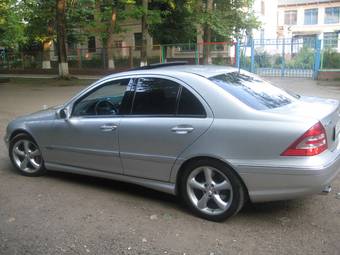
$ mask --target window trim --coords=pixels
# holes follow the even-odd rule
[[[206,100],[202,97],[200,93],[187,83],[180,79],[169,75],[163,74],[154,74],[152,73],[148,74],[123,74],[119,76],[113,77],[106,77],[99,81],[95,82],[87,88],[82,91],[77,95],[72,98],[63,105],[71,110],[70,118],[122,118],[131,117],[136,118],[140,117],[141,118],[150,117],[154,118],[158,117],[165,118],[199,118],[203,119],[208,118],[213,118],[214,116],[213,112],[210,106]],[[189,90],[189,92],[193,94],[201,104],[205,112],[205,115],[178,115],[176,110],[176,115],[134,115],[130,114],[118,115],[94,115],[74,116],[73,112],[75,104],[82,99],[92,92],[93,92],[103,86],[109,82],[113,82],[118,80],[127,79],[134,79],[145,78],[145,77],[166,79],[175,82],[180,85],[181,88],[184,87]],[[130,103],[130,113],[132,108],[132,100]]]

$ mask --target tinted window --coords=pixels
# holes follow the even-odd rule
[[[82,116],[105,115],[117,115],[124,114],[130,111],[130,107],[134,89],[133,80],[126,79],[111,81],[95,89],[88,94],[77,102],[76,103],[73,109],[73,116]]]
[[[178,112],[179,115],[187,115],[204,116],[206,115],[205,111],[202,105],[198,99],[187,89],[183,86],[182,89],[180,97]]]
[[[175,114],[176,110],[176,105],[177,97],[179,89],[179,85],[172,81],[164,79],[156,78],[139,78],[138,81],[133,105],[132,114],[143,115],[171,115]]]
[[[275,108],[283,106],[289,104],[296,99],[284,91],[256,77],[251,76],[236,72],[232,72],[212,77],[209,79],[220,87],[247,105],[257,110],[262,110]]]

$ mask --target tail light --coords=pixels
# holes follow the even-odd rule
[[[281,155],[282,156],[312,156],[320,154],[328,148],[327,141],[326,132],[323,126],[319,121],[318,123],[313,126],[285,150]]]

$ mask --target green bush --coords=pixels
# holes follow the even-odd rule
[[[285,63],[287,68],[296,68],[307,69],[311,69],[313,68],[314,60],[314,52],[311,48],[307,47],[302,47],[300,51],[290,60]]]
[[[261,51],[259,52],[255,52],[255,54],[254,58],[256,67],[269,67],[273,64],[271,64],[271,60],[272,58],[270,54],[269,54],[265,51]]]
[[[322,66],[323,68],[338,69],[340,68],[340,53],[339,53],[335,50],[330,48],[326,48],[323,53],[323,64]]]

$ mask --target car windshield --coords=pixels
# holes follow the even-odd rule
[[[211,77],[210,80],[238,99],[245,104],[257,110],[264,110],[276,108],[292,103],[296,98],[284,91],[257,77],[249,75],[242,73],[235,72],[231,72]]]

